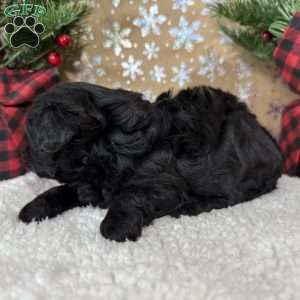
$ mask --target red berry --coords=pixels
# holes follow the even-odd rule
[[[53,51],[55,52],[50,52],[48,55],[47,60],[49,64],[53,66],[57,66],[61,65],[62,61],[62,57],[60,53]]]
[[[72,44],[73,40],[71,36],[67,34],[61,34],[56,37],[56,42],[59,46],[63,48],[67,48]]]
[[[265,31],[261,33],[261,37],[264,42],[269,42],[272,38],[273,37],[271,33],[269,31]]]

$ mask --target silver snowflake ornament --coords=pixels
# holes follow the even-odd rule
[[[142,91],[142,100],[147,101],[153,103],[156,101],[156,95],[154,95],[152,90],[150,89],[146,89],[148,90]]]
[[[127,61],[123,62],[122,63],[121,65],[123,69],[123,77],[129,77],[134,81],[138,76],[142,76],[144,73],[142,69],[139,67],[142,65],[142,61],[140,60],[135,60],[133,56],[131,55],[130,55]]]
[[[195,4],[196,3],[192,0],[173,0],[173,5],[172,7],[175,11],[176,10],[180,9],[183,13],[186,13],[189,6],[191,6]]]
[[[183,62],[182,62],[179,67],[175,66],[172,67],[172,70],[174,75],[172,78],[172,82],[176,82],[179,86],[181,89],[186,83],[190,82],[190,74],[192,71],[192,69],[188,68],[186,64]]]
[[[132,48],[132,44],[128,37],[131,33],[131,29],[127,28],[121,29],[120,25],[118,22],[114,22],[111,29],[103,29],[102,32],[106,39],[103,43],[104,48],[111,48],[113,49],[116,56],[119,56],[122,52],[124,47],[125,48]]]
[[[143,53],[147,58],[148,60],[152,60],[154,58],[158,58],[158,54],[160,50],[160,49],[156,44],[155,42],[150,42],[152,43],[145,43],[145,51],[144,49]]]
[[[155,65],[152,70],[151,69],[149,73],[151,77],[151,81],[152,80],[156,82],[160,82],[159,83],[163,81],[166,77],[165,71],[164,67],[162,67]]]
[[[225,61],[223,57],[220,57],[213,53],[212,53],[206,56],[200,56],[199,55],[198,60],[200,64],[200,68],[197,74],[201,76],[204,76],[209,79],[210,82],[214,81],[217,77],[221,77],[225,75],[226,74],[225,70],[223,66]]]
[[[163,15],[159,15],[158,7],[156,3],[155,5],[151,6],[148,13],[147,9],[143,6],[139,6],[139,11],[140,17],[134,19],[133,24],[141,28],[141,31],[142,37],[145,37],[152,32],[157,35],[160,35],[160,25],[164,23],[165,22],[167,18]]]
[[[194,47],[194,44],[197,43],[202,42],[204,39],[201,35],[196,32],[200,29],[201,22],[199,21],[195,21],[190,25],[183,15],[180,18],[178,27],[174,27],[169,30],[170,35],[175,39],[173,47],[175,49],[179,49],[183,48],[187,50],[188,51],[192,51]]]
[[[251,81],[243,83],[236,83],[235,86],[235,94],[237,94],[240,100],[241,101],[249,105],[251,104],[250,101],[250,99],[253,94],[253,82]]]

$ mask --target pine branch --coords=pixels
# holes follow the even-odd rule
[[[224,17],[228,19],[238,23],[243,26],[247,26],[259,29],[260,30],[266,30],[281,14],[278,9],[280,4],[283,0],[228,0],[224,2],[218,2],[210,6],[212,12],[215,16],[220,17]],[[295,0],[285,0],[286,2],[290,2]]]
[[[271,34],[277,39],[275,40],[279,40],[282,36],[284,32],[289,24],[289,22],[283,20],[279,20],[270,25],[269,29],[268,29]]]
[[[258,31],[269,30],[277,39],[281,38],[284,31],[287,27],[291,19],[295,13],[300,10],[300,0],[232,0],[228,0],[222,3],[218,2],[210,6],[214,17],[223,17],[238,23],[242,26],[249,27]]]
[[[48,2],[46,8],[48,13],[40,18],[40,22],[47,25],[46,32],[56,32],[67,26],[71,26],[75,23],[79,21],[87,12],[87,8],[86,1],[80,1],[67,3],[64,1],[58,1],[57,3],[53,2]]]
[[[293,0],[291,1],[283,2],[279,5],[279,9],[280,15],[277,20],[273,20],[275,21],[270,25],[269,30],[277,39],[280,39],[288,26],[293,16],[296,12],[300,10],[300,0]]]
[[[238,44],[245,48],[256,56],[262,59],[271,59],[276,43],[282,36],[289,24],[295,12],[300,11],[300,0],[225,0],[211,5],[211,10],[213,15],[221,20],[225,18],[235,22],[235,24],[229,25],[220,25],[222,30]],[[268,31],[274,36],[270,42],[266,42],[262,40],[261,35],[262,31]]]
[[[254,32],[250,30],[244,29],[233,30],[229,29],[226,27],[221,27],[222,30],[235,42],[244,48],[251,52],[257,57],[264,60],[271,59],[275,46],[276,45],[272,42],[266,42],[262,41],[260,34],[261,33]]]

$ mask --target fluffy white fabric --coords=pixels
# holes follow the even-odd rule
[[[0,183],[0,300],[44,300],[53,299],[74,300],[81,299],[88,300],[103,299],[154,300],[167,299],[174,300],[245,299],[249,300],[256,299],[296,299],[300,294],[300,180],[286,177],[281,178],[278,189],[272,193],[248,203],[194,217],[182,217],[178,219],[167,217],[155,221],[153,225],[145,228],[141,239],[137,242],[117,243],[106,240],[99,234],[99,225],[106,212],[91,207],[72,210],[52,220],[47,220],[40,224],[25,225],[17,221],[17,215],[22,206],[39,193],[56,183],[38,178],[33,174]]]

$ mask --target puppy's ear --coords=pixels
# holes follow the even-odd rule
[[[31,147],[42,152],[51,153],[57,152],[63,145],[70,141],[75,134],[76,133],[75,126],[66,126],[66,115],[60,107],[55,105],[52,105],[46,108],[42,113],[38,110],[33,110],[30,114],[28,120],[28,124],[26,134],[28,140]]]
[[[99,133],[99,131],[103,131],[106,127],[107,123],[106,124],[106,119],[100,109],[96,106],[95,101],[89,94],[89,96],[84,102],[83,100],[82,107],[85,114],[85,115],[81,114],[80,117],[81,122],[81,126],[86,129],[97,129]]]
[[[96,102],[92,93],[78,88],[74,89],[72,85],[60,85],[39,97],[35,102],[30,113],[28,121],[27,137],[31,146],[43,152],[53,153],[58,151],[74,137],[79,134],[85,137],[92,137],[105,129],[106,125],[106,120],[104,116],[101,112],[101,108],[96,107]]]
[[[156,100],[157,103],[162,101],[165,100],[170,100],[172,98],[172,94],[171,90],[168,91],[163,93],[158,96]]]

